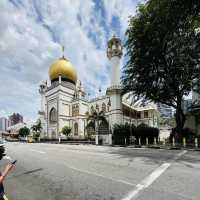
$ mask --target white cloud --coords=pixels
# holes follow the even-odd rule
[[[137,0],[125,0],[127,1],[121,0],[105,0],[103,1],[106,9],[107,19],[108,23],[111,24],[112,18],[114,16],[115,16],[119,17],[120,25],[121,25],[121,29],[120,31],[121,37],[123,37],[126,29],[127,29],[128,23],[128,17],[134,15],[136,10],[136,5],[141,1]]]
[[[98,8],[93,0],[57,0],[59,1],[49,0],[21,1],[13,0],[0,0],[0,59],[1,63],[0,70],[0,92],[1,96],[0,103],[0,114],[9,114],[13,112],[19,112],[23,114],[27,120],[33,119],[36,117],[39,104],[38,83],[43,79],[48,79],[48,69],[50,64],[61,55],[60,45],[65,45],[65,56],[72,62],[76,68],[78,73],[78,77],[83,83],[87,89],[96,93],[101,84],[103,91],[109,84],[109,74],[110,70],[106,56],[106,45],[108,38],[113,32],[111,22],[113,15],[118,17],[121,29],[119,33],[123,37],[128,21],[127,15],[135,13],[135,7],[136,1],[127,0],[125,4],[123,0],[115,0],[103,1],[102,8]],[[105,16],[98,10],[105,9]]]

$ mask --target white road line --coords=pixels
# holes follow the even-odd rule
[[[140,183],[135,186],[136,188],[128,193],[122,200],[129,200],[134,199],[139,195],[139,191],[140,192],[146,188],[147,188],[169,168],[172,163],[178,159],[187,152],[186,150],[177,154],[171,161],[171,163],[164,163],[153,171],[152,173],[141,181],[141,183]]]
[[[42,154],[46,154],[46,152],[33,149],[30,149],[30,151],[36,152]]]
[[[187,154],[187,150],[183,150],[185,151],[182,151],[174,156],[173,161],[175,161],[185,154],[186,152]]]
[[[140,191],[148,187],[163,173],[171,164],[169,163],[164,163],[155,170],[140,183],[136,185],[136,189],[135,189],[129,193],[128,194],[125,198],[121,199],[124,200],[130,200],[138,195]]]
[[[114,179],[110,177],[99,174],[85,170],[79,169],[75,167],[71,166],[65,164],[66,167],[75,171],[76,171],[87,174],[99,177],[110,180],[112,180],[112,181],[121,183],[132,186],[135,186],[135,184],[124,180],[118,179]]]

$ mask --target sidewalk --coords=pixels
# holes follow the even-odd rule
[[[158,149],[174,150],[185,150],[196,151],[200,151],[200,145],[197,149],[197,147],[184,147],[179,145],[175,146],[169,145],[112,145],[112,147],[117,147],[132,148],[144,148],[149,149],[147,148]]]

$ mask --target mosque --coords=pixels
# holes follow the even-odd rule
[[[120,83],[120,65],[122,54],[122,46],[121,41],[118,37],[114,36],[107,42],[107,56],[110,62],[111,72],[110,79],[111,77],[111,85],[106,89],[106,94],[92,99],[88,99],[83,87],[78,79],[75,67],[71,64],[69,60],[64,57],[64,50],[63,52],[63,56],[54,62],[49,69],[49,73],[50,85],[46,81],[42,81],[39,87],[39,91],[41,96],[41,107],[38,113],[43,127],[41,137],[55,139],[60,137],[61,131],[64,126],[68,126],[71,127],[71,137],[76,138],[85,138],[91,135],[96,138],[96,145],[101,140],[105,144],[112,144],[112,133],[114,124],[119,124],[132,123],[137,126],[142,123],[146,124],[153,127],[159,127],[159,113],[155,104],[150,102],[145,104],[140,100],[133,102],[128,94],[122,96],[122,87]]]

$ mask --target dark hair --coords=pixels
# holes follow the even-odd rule
[[[5,150],[4,146],[0,146],[0,161],[6,154],[5,155]]]

